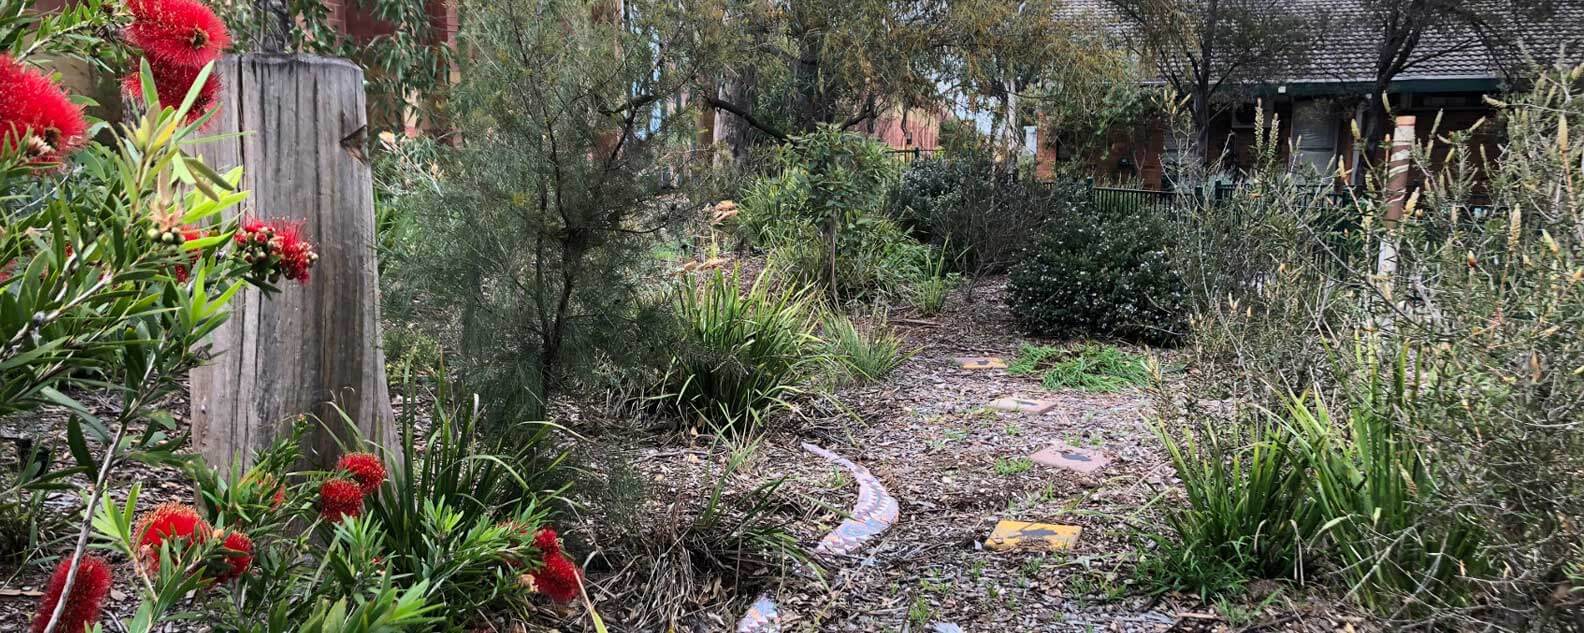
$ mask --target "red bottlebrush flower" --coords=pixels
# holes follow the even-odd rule
[[[320,504],[322,516],[331,523],[339,523],[344,517],[349,516],[355,517],[361,515],[363,508],[363,493],[361,487],[355,482],[348,479],[337,478],[325,481],[320,488]]]
[[[168,232],[163,235],[170,235],[171,240],[178,244],[202,238],[207,236],[207,232],[201,229],[185,227],[178,231]],[[172,273],[179,283],[185,283],[189,278],[190,272],[188,264],[178,264],[173,267]],[[196,264],[202,255],[201,251],[193,250],[190,255],[191,263]]]
[[[87,126],[80,107],[72,104],[65,93],[42,72],[24,66],[5,55],[0,55],[0,152],[9,153],[20,151],[33,163],[52,165],[61,163],[65,156],[82,146],[87,141],[86,132]]]
[[[338,461],[338,468],[348,473],[359,485],[365,495],[374,493],[382,485],[386,478],[386,470],[380,459],[374,454],[364,452],[344,454]]]
[[[546,554],[557,554],[561,552],[559,537],[555,530],[551,528],[542,528],[535,534],[533,542],[534,546],[542,552]]]
[[[201,67],[189,67],[151,61],[150,66],[157,98],[162,105],[173,107],[180,105],[196,80]],[[218,76],[212,73],[199,91],[186,117],[188,124],[197,120],[216,107],[221,88]],[[141,76],[135,70],[122,80],[123,91],[132,97],[141,99],[143,95]]]
[[[287,279],[305,283],[309,280],[309,270],[317,260],[318,257],[310,243],[302,238],[300,233],[301,223],[282,223],[276,230],[276,237],[269,243],[281,260],[280,273]]]
[[[284,485],[280,485],[276,489],[272,498],[271,509],[278,509],[286,500],[286,489]]]
[[[301,237],[301,222],[290,222],[282,220],[263,221],[255,218],[244,218],[235,234],[234,239],[237,247],[232,254],[249,264],[255,277],[265,279],[273,283],[282,277],[305,284],[309,278],[309,270],[319,259],[311,243]]]
[[[197,68],[216,60],[230,44],[230,38],[223,21],[207,6],[196,0],[129,0],[128,8],[134,19],[125,32],[125,38],[128,43],[141,49],[152,59],[175,65]]]
[[[158,569],[161,547],[170,539],[186,541],[186,547],[206,539],[210,531],[210,527],[191,506],[172,502],[168,502],[158,506],[140,520],[135,537],[140,557],[151,571]]]
[[[102,558],[86,554],[81,560],[70,593],[64,597],[66,605],[54,630],[60,633],[82,633],[91,625],[98,622],[103,601],[110,590],[112,579],[111,568]],[[32,633],[42,633],[61,600],[72,559],[67,557],[58,564],[39,604],[39,608],[32,624]]]
[[[225,566],[216,577],[217,581],[222,583],[239,577],[247,572],[254,558],[253,553],[253,542],[246,534],[235,531],[229,531],[221,542],[225,552]]]
[[[567,603],[579,596],[581,592],[580,571],[575,564],[561,553],[553,553],[545,556],[542,566],[530,575],[538,591],[544,594],[557,603]]]

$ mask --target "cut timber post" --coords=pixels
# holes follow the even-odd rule
[[[224,87],[211,134],[243,133],[236,137],[197,146],[203,160],[220,172],[243,166],[242,188],[253,193],[239,208],[250,216],[303,222],[302,234],[316,245],[320,257],[306,286],[283,280],[280,294],[267,298],[251,287],[233,299],[231,318],[213,334],[213,361],[191,373],[193,446],[213,467],[227,467],[236,459],[250,465],[255,451],[269,446],[298,414],[314,414],[324,423],[303,439],[307,464],[322,467],[332,464],[340,452],[334,433],[346,442],[350,436],[330,402],[338,403],[365,438],[389,447],[394,434],[381,345],[371,171],[364,154],[367,125],[363,71],[345,60],[308,55],[249,54],[224,57],[214,68]]]
[[[1377,266],[1377,274],[1384,280],[1396,272],[1398,255],[1394,233],[1403,217],[1408,196],[1409,179],[1415,135],[1416,118],[1412,116],[1398,116],[1389,151],[1385,191],[1386,205],[1383,225],[1384,229]]]

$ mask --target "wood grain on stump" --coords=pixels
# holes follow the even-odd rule
[[[206,163],[222,173],[238,165],[244,168],[242,188],[253,192],[238,211],[259,218],[281,218],[302,222],[303,235],[315,244],[320,256],[307,285],[284,281],[280,293],[267,299],[251,287],[234,298],[231,318],[213,336],[213,362],[191,373],[193,445],[213,466],[230,465],[234,456],[250,465],[254,451],[269,446],[299,414],[315,414],[345,440],[351,439],[330,402],[338,403],[366,438],[390,447],[393,425],[381,346],[371,170],[365,159],[367,121],[363,71],[345,60],[303,55],[246,54],[227,56],[214,68],[223,85],[217,115],[208,134],[244,133],[236,137],[196,146]],[[322,428],[310,433],[302,446],[309,465],[332,465],[339,452],[333,432]]]

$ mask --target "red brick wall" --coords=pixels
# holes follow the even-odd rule
[[[909,111],[904,124],[900,113],[894,112],[878,118],[873,123],[871,135],[896,149],[909,149],[936,150],[939,146],[940,116],[920,109]]]

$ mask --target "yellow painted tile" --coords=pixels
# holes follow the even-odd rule
[[[1049,551],[1069,549],[1074,547],[1082,530],[1080,526],[1001,520],[997,524],[986,542],[986,548],[998,551],[1008,551],[1018,549],[1027,549],[1039,551]]]
[[[1004,359],[997,357],[959,357],[955,359],[961,369],[1004,369],[1009,367]]]

